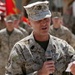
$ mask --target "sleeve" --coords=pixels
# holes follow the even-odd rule
[[[22,62],[19,57],[18,52],[17,54],[17,49],[20,49],[16,47],[18,46],[17,45],[15,45],[12,50],[9,57],[7,65],[5,67],[6,71],[5,75],[23,75],[22,72],[21,66],[22,64],[21,65]]]
[[[75,35],[72,34],[71,42],[71,46],[75,49]]]
[[[63,43],[63,47],[62,48],[66,55],[66,60],[68,63],[74,61],[75,61],[75,52],[74,48],[65,41],[61,42]]]
[[[26,70],[25,66],[26,60],[25,62],[26,59],[24,57],[22,52],[21,51],[22,49],[19,44],[15,44],[15,45],[12,50],[9,57],[7,65],[5,67],[6,71],[5,75],[37,75],[37,71],[31,72],[33,73],[26,74]]]
[[[25,37],[23,33],[20,35],[20,39],[23,39]]]
[[[75,49],[75,40],[74,42],[75,38],[75,34],[74,36],[70,30],[67,30],[66,32],[68,40],[67,38],[67,40],[70,45]]]

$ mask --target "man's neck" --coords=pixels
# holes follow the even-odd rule
[[[7,28],[7,32],[10,36],[14,30],[14,29],[11,31],[10,32]]]
[[[45,41],[49,40],[49,35],[44,36],[46,35],[42,36],[35,35],[34,38],[39,41]]]
[[[53,27],[54,28],[58,29],[59,28],[62,26],[59,24],[54,24]]]

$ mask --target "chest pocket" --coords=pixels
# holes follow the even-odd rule
[[[44,54],[40,51],[42,50],[37,49],[39,48],[34,46],[32,50],[29,46],[29,45],[22,46],[22,47],[19,45],[21,53],[22,56],[24,60],[25,66],[23,64],[24,67],[21,68],[25,68],[24,71],[26,68],[26,73],[30,73],[35,71],[39,69],[42,65],[43,61],[42,60],[41,55],[44,56],[41,54]]]

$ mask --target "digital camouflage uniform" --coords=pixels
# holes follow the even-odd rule
[[[25,38],[28,34],[28,32],[23,28],[19,26],[18,28],[25,36]]]
[[[62,25],[61,26],[61,27],[57,29],[57,30],[53,28],[53,25],[51,25],[50,28],[50,34],[57,37],[62,39],[66,41],[75,49],[75,42],[74,39],[75,41],[75,37],[69,29]]]
[[[10,37],[8,34],[6,28],[4,30],[3,28],[0,32],[0,75],[4,75],[5,69],[6,68],[4,68],[6,64],[11,50],[15,43],[25,37],[24,36],[22,33],[23,32],[21,32],[17,29],[13,29],[15,30],[11,33]]]
[[[66,67],[68,63],[75,60],[75,52],[73,48],[68,44],[67,43],[66,41],[62,40],[60,40],[60,39],[50,35],[49,43],[47,48],[46,51],[36,42],[33,36],[33,32],[32,34],[23,39],[15,44],[10,54],[10,55],[9,59],[8,64],[6,67],[6,75],[37,75],[37,70],[38,72],[39,68],[40,70],[43,64],[46,60],[46,56],[45,56],[48,51],[49,51],[51,56],[55,63],[55,73],[54,71],[53,75],[62,75],[62,72],[65,71]],[[28,74],[22,74],[26,72]]]
[[[25,22],[21,22],[20,25],[21,27],[25,29],[28,33],[29,35],[32,31],[32,28],[26,23]]]

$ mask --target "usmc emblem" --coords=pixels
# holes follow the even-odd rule
[[[43,7],[39,5],[37,8],[37,10],[41,10],[42,8]]]

